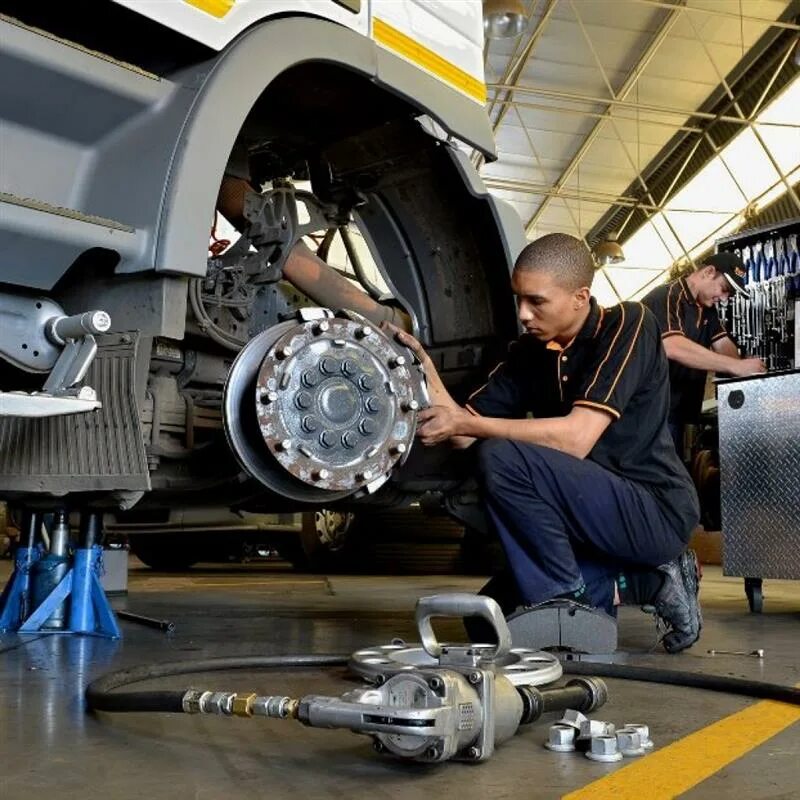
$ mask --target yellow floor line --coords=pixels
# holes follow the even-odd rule
[[[672,800],[800,720],[800,707],[773,701],[762,701],[720,720],[661,749],[652,752],[627,766],[564,796],[562,800],[602,800],[606,798],[617,800]]]

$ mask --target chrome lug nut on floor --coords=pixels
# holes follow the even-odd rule
[[[602,762],[614,762],[622,760],[623,755],[618,749],[616,735],[600,735],[591,738],[590,748],[584,755],[591,760]]]
[[[548,749],[554,752],[571,752],[575,751],[575,740],[577,731],[573,726],[566,724],[557,724],[551,726],[549,730],[549,740],[543,745]]]
[[[621,728],[616,734],[618,751],[625,757],[634,757],[644,755],[645,753],[640,734],[635,730],[628,728]]]
[[[638,723],[625,723],[623,730],[632,730],[638,733],[640,737],[642,747],[646,750],[652,749],[654,747],[654,743],[650,737],[649,725]]]

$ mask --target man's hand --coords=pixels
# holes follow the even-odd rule
[[[392,338],[396,339],[399,343],[408,348],[412,351],[423,365],[426,366],[432,361],[419,341],[412,335],[394,325],[387,321],[383,321],[380,326],[383,332]]]
[[[425,446],[433,446],[449,440],[453,437],[467,434],[466,427],[472,418],[471,414],[460,407],[438,406],[433,406],[419,412],[417,417],[418,423],[416,435]]]
[[[766,372],[766,367],[763,361],[759,358],[752,357],[754,358],[748,358],[740,359],[735,366],[736,368],[735,375],[738,377],[745,377],[756,374],[761,374]]]

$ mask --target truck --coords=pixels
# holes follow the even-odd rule
[[[234,513],[267,514],[395,508],[424,500],[464,520],[474,514],[475,498],[463,460],[445,451],[412,447],[417,410],[425,403],[424,376],[412,356],[380,328],[372,307],[404,325],[427,347],[454,397],[464,399],[518,333],[508,271],[525,238],[513,209],[488,193],[468,156],[471,150],[495,159],[492,130],[485,108],[481,0],[100,0],[54,4],[0,0],[0,498],[13,509],[112,513],[121,524],[151,524],[179,509],[226,508]],[[335,240],[347,250],[347,277],[332,270],[289,279],[290,267],[323,267]],[[235,235],[222,240],[223,219]]]

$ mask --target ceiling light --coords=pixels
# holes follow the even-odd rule
[[[517,38],[524,30],[527,23],[526,12],[522,0],[484,0],[483,4],[484,24],[484,32],[486,37],[490,39],[496,39]]]
[[[618,242],[616,234],[609,234],[606,239],[597,245],[593,251],[595,259],[598,265],[602,267],[617,264],[624,262],[625,258],[622,248]]]

